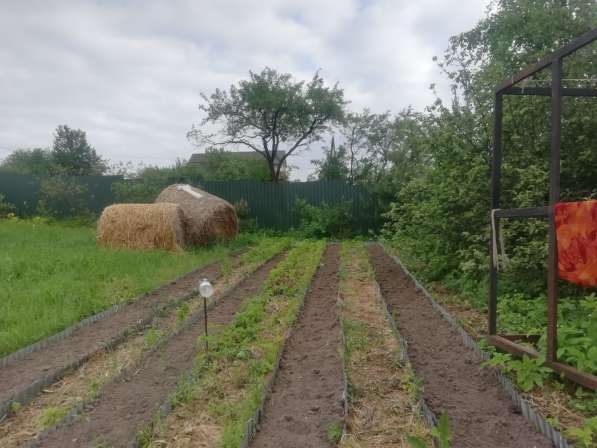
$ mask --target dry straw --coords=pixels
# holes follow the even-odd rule
[[[97,241],[98,245],[111,248],[134,249],[154,249],[179,250],[183,248],[185,244],[184,223],[185,219],[181,208],[177,204],[167,203],[157,204],[117,204],[105,208],[98,222],[97,233]]]
[[[174,203],[180,206],[184,214],[185,241],[192,245],[204,245],[215,241],[235,238],[238,232],[238,219],[233,206],[225,200],[188,185],[176,184],[165,188],[156,199],[155,203]]]

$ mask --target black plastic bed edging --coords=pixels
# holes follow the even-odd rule
[[[137,367],[145,358],[159,349],[167,342],[181,333],[197,322],[203,317],[203,309],[201,306],[197,311],[190,316],[180,327],[166,337],[161,340],[132,365],[122,371],[109,382],[118,381],[137,368]],[[41,432],[36,439],[55,431],[63,426],[74,422],[86,408],[94,402],[98,398],[95,398],[88,402],[82,402],[74,406],[65,417],[64,417],[54,425]],[[262,266],[281,253],[277,253],[245,274],[239,281],[222,291],[211,299],[207,305],[208,312],[214,307],[249,276]],[[161,406],[159,413],[160,417],[168,415],[172,410],[169,401]],[[181,299],[177,303],[197,295],[197,288],[193,288],[193,291],[185,295],[186,299]],[[204,268],[199,268],[191,272],[196,271]]]
[[[249,448],[257,429],[257,427],[261,422],[264,415],[264,409],[266,401],[273,387],[280,365],[280,364],[287,342],[295,331],[296,324],[299,320],[303,311],[305,301],[307,294],[311,291],[311,287],[313,280],[317,274],[319,267],[313,274],[306,289],[300,299],[299,307],[296,314],[296,318],[294,323],[287,333],[279,350],[274,367],[263,391],[259,405],[255,410],[252,417],[247,420],[242,438],[239,444],[239,448]],[[346,393],[347,389],[346,375],[343,367],[344,375],[344,386],[343,397],[345,416],[347,407]],[[319,261],[320,263],[327,246],[326,245]],[[343,427],[343,435],[345,429]]]
[[[499,370],[493,368],[498,380],[514,403],[521,411],[526,420],[533,425],[554,444],[555,448],[574,448],[564,437],[559,431],[555,430],[551,424],[545,420],[545,418],[535,411],[527,400],[523,398],[521,394],[508,378],[503,375]],[[410,271],[405,267],[397,256],[391,254],[383,244],[381,244],[384,252],[390,256],[407,275],[413,282],[417,289],[419,289],[430,302],[432,306],[461,336],[465,346],[473,350],[479,359],[486,361],[490,359],[490,355],[482,349],[474,339],[461,326],[456,319],[434,300],[430,293],[422,286]]]

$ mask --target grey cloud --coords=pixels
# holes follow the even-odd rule
[[[309,78],[319,67],[329,82],[340,81],[354,110],[367,106],[376,111],[399,110],[411,104],[419,110],[433,100],[427,85],[439,81],[440,91],[448,91],[431,57],[442,53],[450,35],[470,29],[481,16],[488,2],[476,0],[379,0],[360,2],[355,0],[253,1],[240,0],[204,1],[108,1],[3,2],[0,18],[0,157],[13,148],[50,145],[55,126],[63,123],[86,130],[90,141],[100,153],[113,160],[143,161],[147,164],[169,164],[178,158],[187,158],[194,149],[186,140],[186,132],[200,117],[197,108],[200,92],[210,93],[217,87],[223,88],[247,76],[248,70],[259,70],[266,65],[294,73],[298,78]],[[309,169],[309,160],[321,153],[317,144],[313,150],[297,158],[294,163],[300,166],[299,177],[305,177]]]

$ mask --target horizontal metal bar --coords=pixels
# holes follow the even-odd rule
[[[519,87],[508,87],[501,94],[508,95],[549,96],[551,96],[551,88],[545,87],[527,87],[523,88]],[[597,89],[585,88],[564,88],[561,90],[562,96],[575,97],[597,97]]]
[[[554,61],[570,54],[596,40],[597,40],[597,27],[573,40],[569,43],[537,62],[530,65],[496,87],[496,93],[500,93],[507,88],[512,86],[524,79],[543,69],[548,66]]]
[[[597,376],[593,375],[589,373],[580,371],[572,366],[558,362],[552,362],[546,361],[545,365],[560,373],[564,374],[568,378],[592,390],[597,390]]]
[[[526,355],[534,358],[538,356],[537,351],[531,348],[514,342],[504,337],[497,335],[488,335],[487,339],[489,343],[503,350],[516,355],[521,356]]]
[[[548,217],[549,212],[549,208],[546,206],[542,206],[540,207],[523,208],[501,209],[496,209],[495,214],[496,218],[543,218]]]
[[[593,375],[589,373],[580,371],[572,366],[555,361],[546,361],[545,365],[550,368],[559,373],[561,373],[568,378],[592,390],[597,390],[597,376]],[[538,356],[537,352],[531,348],[516,343],[503,336],[497,335],[488,335],[487,339],[489,343],[507,352],[520,357],[521,356],[526,355],[534,358]]]

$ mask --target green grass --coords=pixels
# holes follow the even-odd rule
[[[42,427],[47,428],[53,426],[65,416],[68,412],[68,406],[54,406],[46,408],[40,418],[40,423]]]
[[[328,439],[334,445],[339,443],[341,439],[343,430],[342,424],[339,422],[332,422],[326,427],[326,431]]]
[[[58,332],[84,318],[134,297],[199,266],[224,257],[238,247],[261,240],[254,236],[242,236],[232,243],[178,253],[159,251],[110,250],[97,248],[95,244],[95,230],[89,227],[75,226],[62,223],[50,224],[33,220],[0,220],[0,357],[20,348]]]

